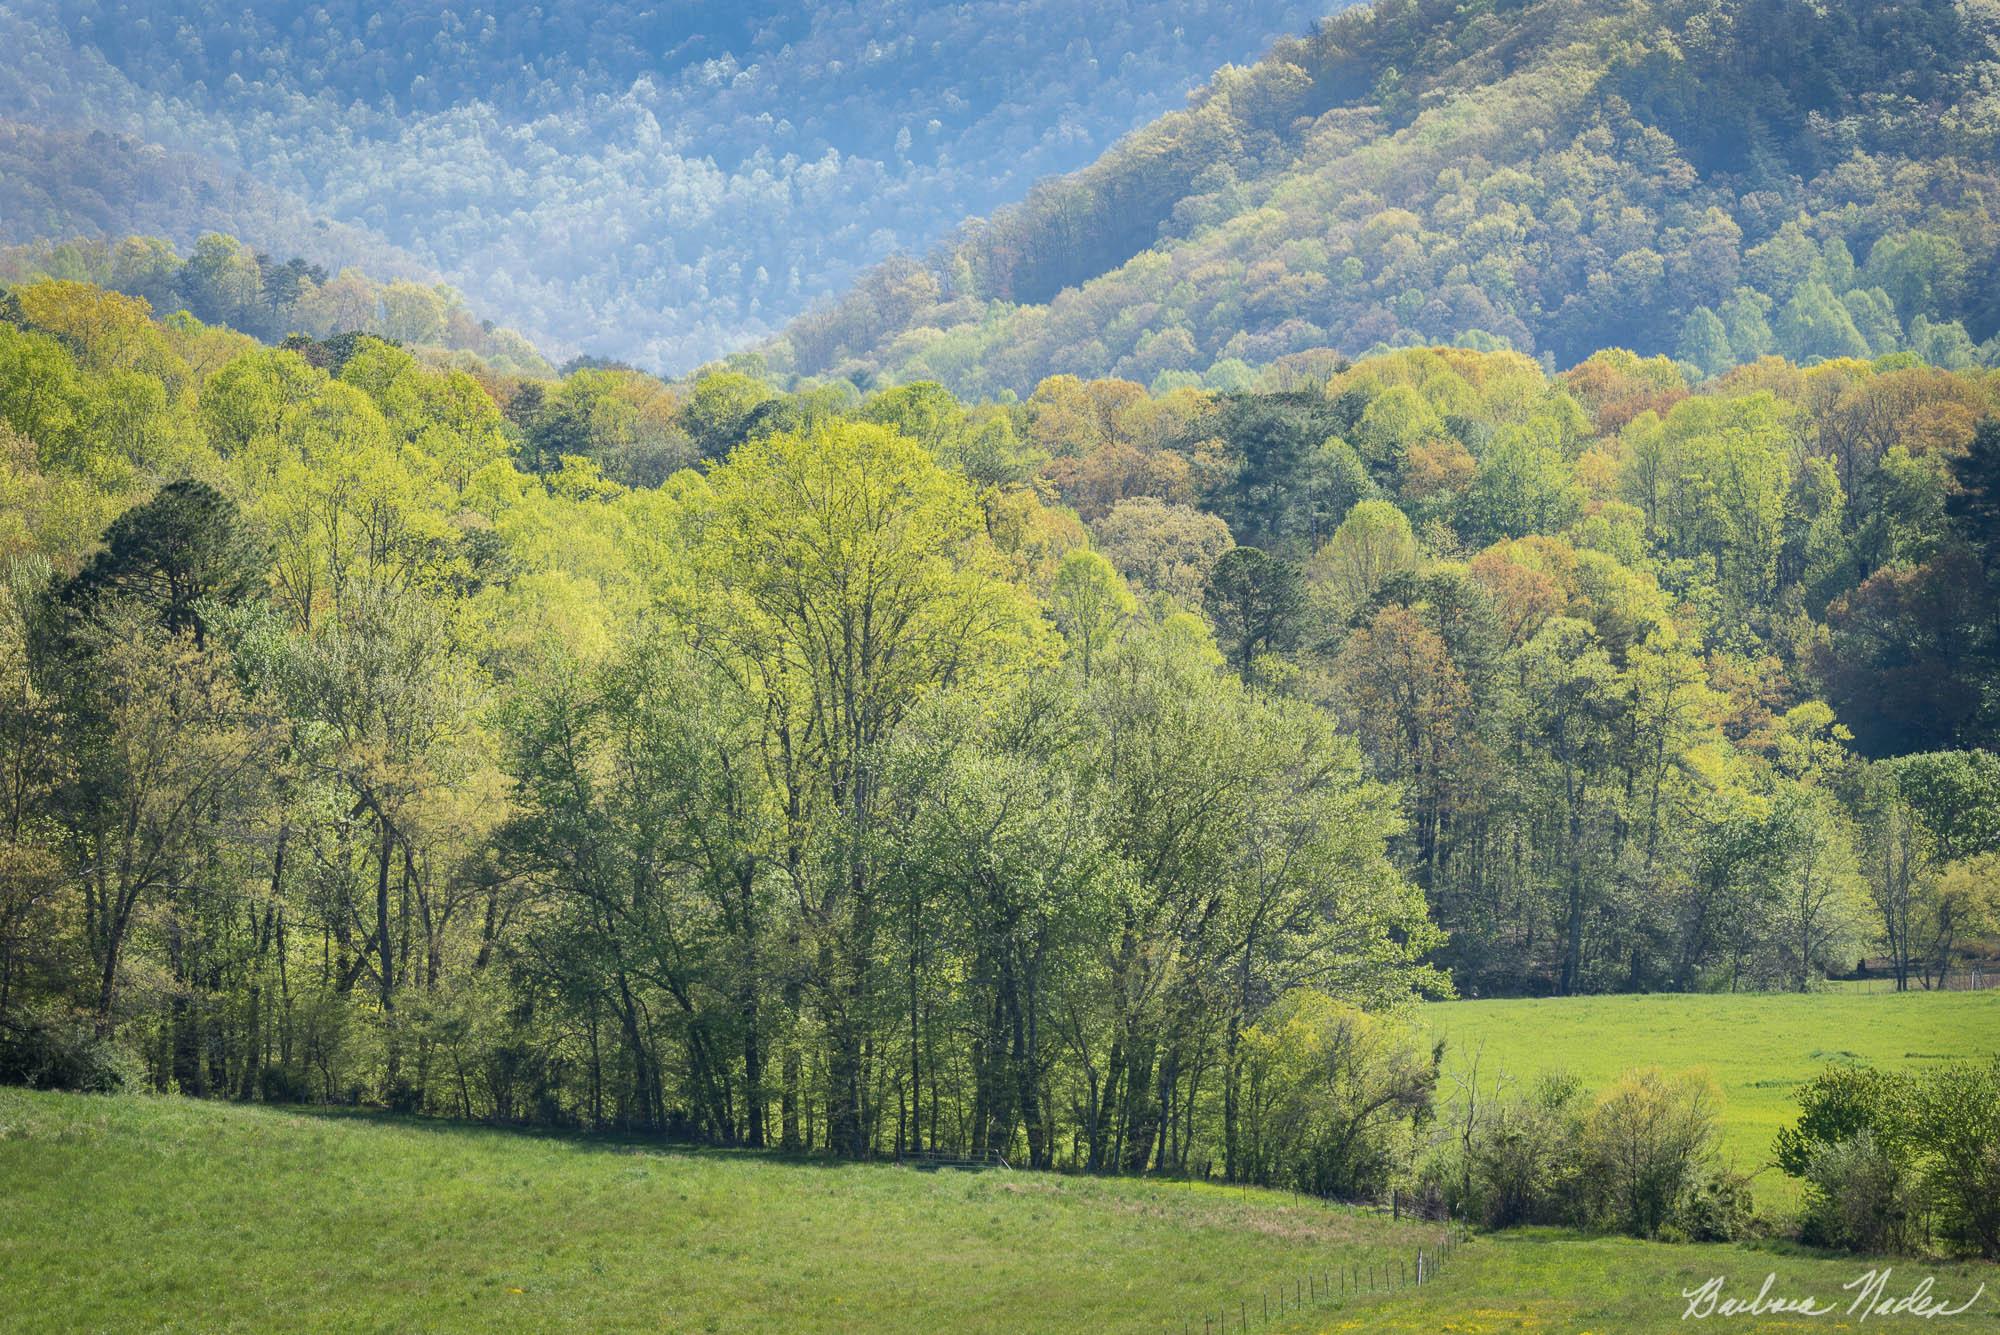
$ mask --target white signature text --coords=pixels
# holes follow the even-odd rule
[[[1888,1288],[1894,1267],[1870,1270],[1841,1287],[1851,1298],[1823,1301],[1813,1294],[1790,1296],[1773,1293],[1777,1283],[1775,1272],[1767,1275],[1754,1298],[1725,1297],[1726,1278],[1719,1276],[1681,1294],[1687,1304],[1682,1320],[1714,1317],[1790,1315],[1817,1317],[1840,1314],[1864,1321],[1873,1316],[1951,1317],[1967,1312],[1984,1294],[1983,1282],[1965,1301],[1954,1305],[1950,1299],[1934,1295],[1934,1278],[1926,1275],[1904,1294],[1891,1294]]]

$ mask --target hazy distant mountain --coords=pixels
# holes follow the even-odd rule
[[[173,151],[137,138],[98,130],[55,129],[39,124],[0,119],[0,244],[14,246],[45,239],[119,238],[127,234],[163,236],[185,245],[207,232],[233,233],[260,249],[290,255],[304,252],[328,268],[356,265],[379,279],[434,277],[429,266],[365,228],[334,222],[248,172],[231,169],[199,155]]]
[[[252,0],[18,0],[0,8],[0,114],[49,131],[105,131],[165,150],[173,180],[256,181],[250,219],[212,222],[273,251],[312,253],[314,236],[273,236],[275,218],[316,216],[402,249],[464,288],[481,307],[562,353],[582,349],[673,370],[768,331],[896,250],[929,246],[961,219],[1020,197],[1034,180],[1088,163],[1121,133],[1159,116],[1225,62],[1250,58],[1335,6],[1326,0],[1134,0],[1121,4],[1042,0],[936,6],[885,0],[790,6],[771,1],[528,7]],[[0,205],[11,240],[46,227],[159,232],[157,200],[179,186],[113,173],[134,187],[79,198],[62,165],[14,154],[0,168]],[[236,185],[215,184],[201,203],[223,213]]]
[[[1245,369],[1318,347],[1349,353],[1409,343],[1505,344],[1568,365],[1606,345],[1673,354],[1708,372],[1776,350],[1801,361],[1912,349],[1943,365],[1999,361],[2000,289],[1992,280],[2000,247],[2000,76],[1992,6],[1936,0],[1388,0],[1335,17],[1308,39],[1282,42],[1254,68],[1222,71],[1189,110],[1167,114],[1079,172],[1054,179],[921,262],[892,262],[793,327],[775,353],[798,371],[942,380],[965,392],[1021,391],[1053,373],[1236,383]]]

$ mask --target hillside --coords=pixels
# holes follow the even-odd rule
[[[1841,1299],[1857,1263],[1783,1249],[1659,1244],[1536,1232],[1480,1238],[1459,1248],[1431,1285],[1306,1303],[1279,1315],[1272,1294],[1344,1266],[1410,1266],[1417,1246],[1434,1247],[1440,1229],[1242,1188],[995,1172],[975,1175],[664,1149],[612,1140],[527,1136],[472,1127],[158,1099],[0,1092],[0,1328],[23,1332],[198,1326],[207,1331],[420,1328],[437,1331],[994,1332],[1218,1331],[1217,1318],[1258,1331],[1596,1329],[1642,1334],[1680,1329],[1681,1290],[1719,1273],[1745,1298],[1773,1271],[1780,1291]],[[1940,1295],[1958,1302],[2000,1284],[1994,1265],[1926,1264]],[[1938,1324],[1886,1316],[1864,1328],[1895,1330]],[[1984,1331],[1995,1309],[1989,1298],[1963,1319]],[[1735,1321],[1732,1329],[1769,1330],[1777,1324]]]
[[[1989,9],[1937,0],[1803,4],[1790,0],[1402,0],[1343,13],[1303,40],[1281,42],[1255,67],[1222,71],[1187,110],[1162,117],[1077,173],[1038,184],[1025,200],[927,257],[879,268],[841,300],[794,323],[773,359],[799,372],[939,380],[964,393],[1026,392],[1051,373],[1227,384],[1237,364],[1263,365],[1320,346],[1348,354],[1414,342],[1510,346],[1568,367],[1602,346],[1676,355],[1708,374],[1772,351],[1800,360],[1914,349],[1947,366],[1987,358],[2000,313],[1989,281],[2000,233],[1995,227],[1994,21]]]
[[[27,285],[49,282],[84,283],[144,300],[154,315],[166,319],[180,313],[275,344],[297,337],[321,340],[366,333],[495,374],[551,375],[554,369],[523,336],[476,315],[462,294],[447,285],[412,276],[390,256],[386,272],[347,265],[333,271],[298,254],[272,253],[227,233],[197,228],[184,253],[172,237],[190,234],[187,227],[168,226],[163,236],[132,235],[113,240],[85,234],[0,247],[0,284]],[[150,157],[121,144],[113,150],[146,164]],[[326,254],[306,237],[306,249]]]
[[[359,267],[383,280],[435,278],[422,262],[361,227],[329,221],[251,173],[227,170],[209,158],[163,148],[126,134],[60,128],[27,120],[0,119],[0,189],[8,203],[0,213],[0,245],[20,246],[82,238],[113,240],[129,234],[159,236],[187,248],[208,232],[233,235],[259,250],[300,255],[328,268]]]
[[[365,2],[306,12],[276,0],[212,0],[163,8],[146,0],[31,0],[0,9],[0,113],[55,131],[127,135],[230,181],[247,172],[267,197],[402,249],[562,358],[578,350],[678,372],[765,333],[896,249],[928,246],[964,217],[1019,198],[1036,179],[1082,166],[1119,135],[1173,108],[1219,65],[1248,58],[1328,11],[1324,0],[1074,5],[1058,0],[948,7],[870,0],[811,6],[618,4],[499,12]],[[56,198],[67,216],[104,215],[103,233],[160,232],[147,181],[97,203],[77,196],[68,160],[10,162],[0,185],[13,198]],[[205,224],[293,254],[253,225],[258,206]],[[346,257],[305,252],[310,261],[338,265]]]

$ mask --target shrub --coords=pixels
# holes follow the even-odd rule
[[[1574,1078],[1561,1072],[1547,1074],[1519,1098],[1489,1102],[1474,1126],[1461,1121],[1451,1138],[1439,1142],[1419,1175],[1419,1189],[1438,1194],[1453,1213],[1496,1228],[1533,1224],[1602,1228],[1676,1240],[1719,1241],[1744,1237],[1752,1228],[1753,1209],[1748,1179],[1718,1166],[1713,1152],[1716,1091],[1699,1072],[1671,1076],[1649,1069],[1632,1071],[1588,1104]]]
[[[1865,1128],[1844,1139],[1817,1147],[1802,1174],[1807,1184],[1801,1230],[1802,1239],[1815,1245],[1869,1252],[1899,1251],[1911,1244],[1913,1228],[1923,1213],[1918,1184],[1905,1157]]]
[[[1466,1198],[1458,1208],[1492,1227],[1575,1222],[1576,1182],[1582,1167],[1579,1152],[1583,1121],[1577,1081],[1563,1072],[1545,1075],[1524,1098],[1501,1105],[1488,1123],[1474,1133],[1467,1156]]]
[[[1801,1239],[1819,1246],[1873,1252],[1901,1250],[1913,1242],[1925,1211],[1914,1164],[1914,1150],[1909,1133],[1906,1087],[1882,1071],[1860,1066],[1834,1066],[1823,1071],[1798,1091],[1801,1114],[1797,1125],[1780,1130],[1774,1144],[1776,1160],[1782,1171],[1805,1182]]]
[[[1704,1075],[1693,1071],[1669,1077],[1655,1067],[1632,1071],[1600,1095],[1584,1126],[1585,1181],[1591,1185],[1593,1210],[1600,1222],[1638,1236],[1653,1238],[1685,1211],[1698,1191],[1713,1174],[1714,1113],[1718,1097],[1713,1083]]]
[[[1884,1072],[1861,1066],[1830,1066],[1797,1091],[1801,1114],[1797,1125],[1780,1130],[1774,1145],[1777,1164],[1789,1176],[1807,1178],[1819,1153],[1865,1132],[1871,1135],[1881,1153],[1899,1154],[1907,1137],[1906,1112],[1902,1099],[1903,1087]]]
[[[1922,1158],[1925,1184],[1943,1237],[1988,1258],[2000,1257],[2000,1056],[1987,1066],[1958,1063],[1927,1073],[1911,1093],[1911,1133]]]
[[[1781,1169],[1806,1181],[1806,1207],[1800,1224],[1804,1241],[1865,1252],[1913,1249],[1920,1231],[1988,1257],[2000,1256],[2000,1058],[1986,1066],[1958,1063],[1913,1076],[1852,1067],[1830,1068],[1799,1089],[1800,1121],[1779,1133],[1775,1147]]]
[[[1681,1201],[1663,1235],[1673,1240],[1700,1242],[1722,1242],[1739,1240],[1750,1235],[1754,1228],[1754,1201],[1749,1177],[1712,1165]]]
[[[1429,1115],[1439,1053],[1425,1050],[1400,1022],[1366,1013],[1317,991],[1299,990],[1284,997],[1258,1025],[1245,1032],[1242,1120],[1234,1162],[1244,1177],[1259,1182],[1285,1182],[1315,1194],[1352,1198],[1383,1195],[1409,1146],[1411,1129]]]
[[[0,1023],[0,1083],[25,1085],[36,1089],[110,1093],[140,1086],[144,1078],[142,1065],[131,1052],[107,1037],[100,1036],[85,1018],[65,1015],[36,1017]]]

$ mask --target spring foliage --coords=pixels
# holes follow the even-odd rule
[[[1607,352],[1556,378],[1516,353],[1412,350],[1227,393],[1058,377],[1020,404],[964,404],[937,386],[769,385],[736,370],[677,385],[597,367],[549,382],[353,334],[278,348],[79,283],[33,283],[0,304],[0,726],[10,743],[0,830],[0,1017],[16,1055],[73,1034],[135,1054],[150,1084],[230,1097],[358,1101],[507,1121],[624,1126],[858,1154],[952,1146],[1106,1170],[1201,1169],[1351,1192],[1379,1187],[1427,1114],[1438,1063],[1398,1028],[1410,999],[1449,991],[1808,986],[1874,952],[1907,983],[1932,982],[1991,921],[1969,862],[1991,853],[1991,587],[1984,574],[1988,377],[1895,359],[1801,368],[1769,359],[1693,391],[1672,363]],[[1658,1229],[1657,1191],[1638,1183],[1628,1226]]]

